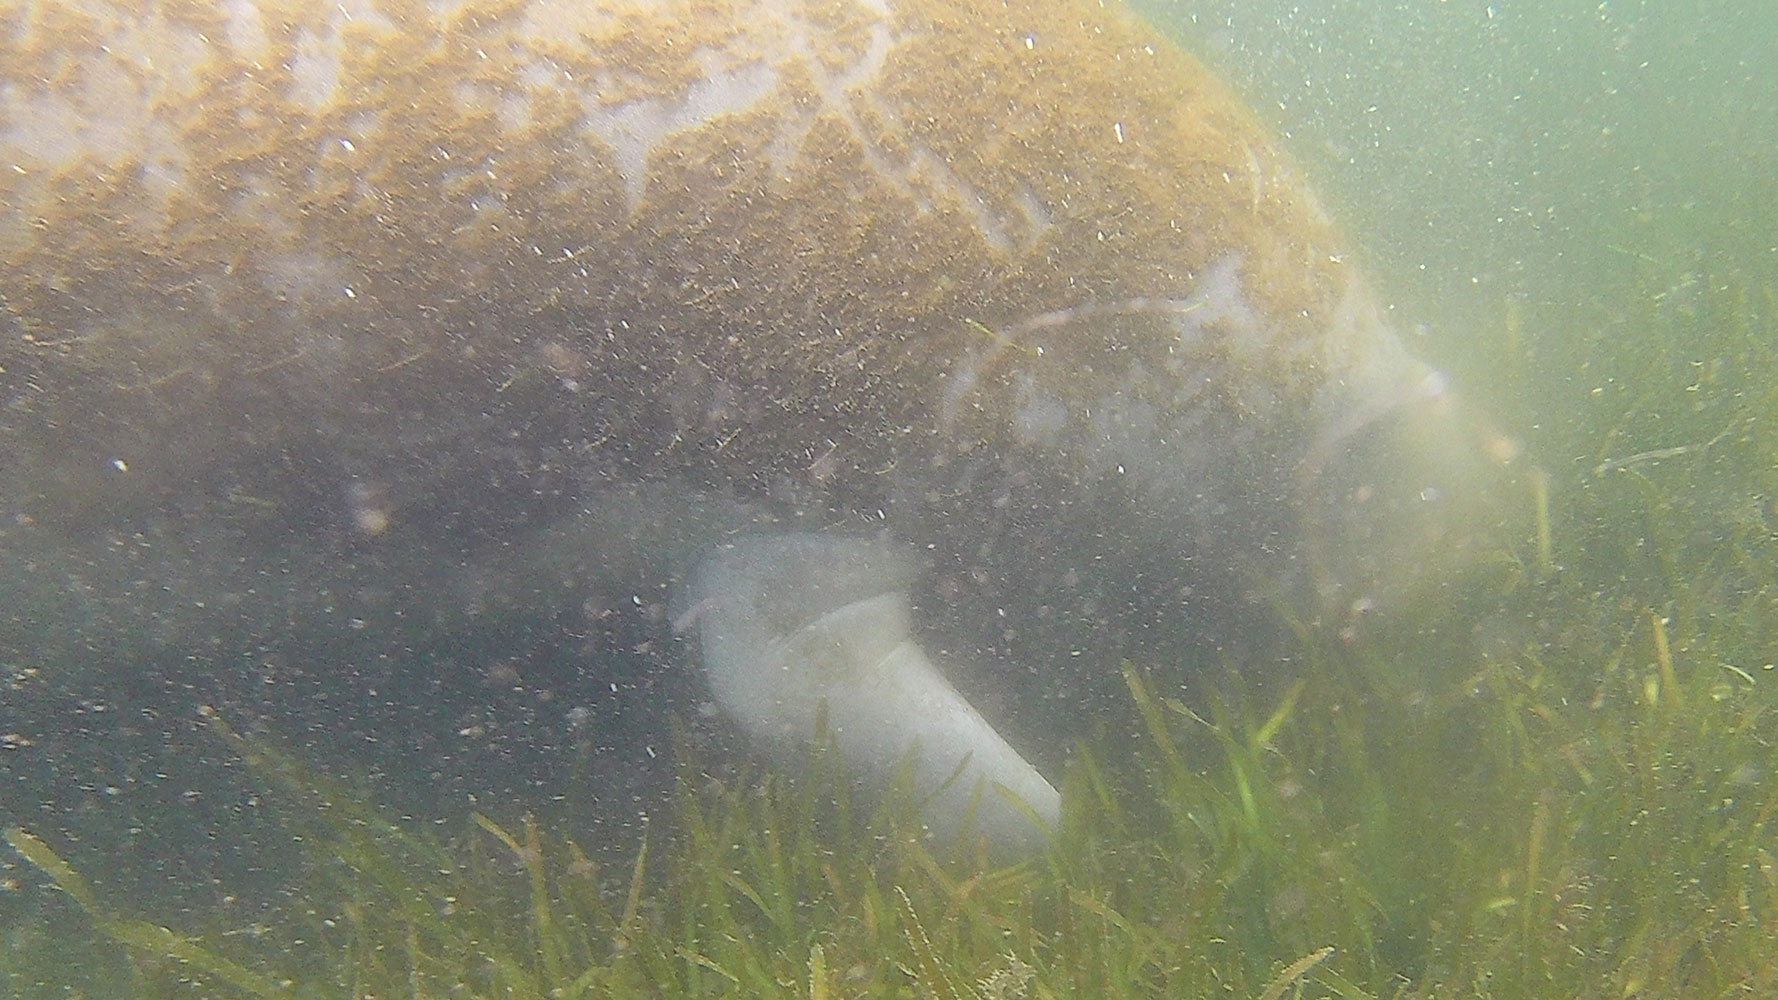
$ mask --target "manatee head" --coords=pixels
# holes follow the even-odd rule
[[[1524,485],[1520,444],[1497,424],[1486,406],[1471,398],[1442,370],[1419,366],[1416,380],[1395,387],[1321,428],[1296,471],[1300,557],[1298,608],[1348,641],[1384,620],[1413,629],[1413,615],[1436,606],[1475,572],[1519,564],[1531,498]]]

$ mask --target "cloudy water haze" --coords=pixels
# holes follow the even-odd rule
[[[778,84],[719,58],[754,38],[738,28],[676,64],[578,67],[547,31],[616,31],[601,0],[555,11],[524,84],[641,92],[607,118],[500,100],[496,69],[465,71],[448,91],[488,131],[594,120],[618,164],[585,201],[659,215],[615,246],[506,246],[526,221],[498,189],[570,204],[574,150],[459,166],[442,143],[419,158],[445,194],[387,179],[334,190],[364,216],[363,275],[290,255],[242,286],[226,268],[192,278],[193,331],[98,267],[2,282],[0,533],[0,923],[3,996],[1211,996],[1761,996],[1778,982],[1778,94],[1778,18],[1759,4],[1704,0],[1134,2],[1134,9],[1231,89],[1208,97],[1236,164],[1237,205],[1208,211],[1222,253],[1182,234],[1176,276],[1145,201],[1228,169],[1166,149],[1139,170],[1097,170],[1099,151],[1145,142],[1133,123],[1057,112],[1061,95],[1150,94],[1149,62],[1045,62],[968,149],[948,149],[950,113],[995,90],[857,96],[892,57],[879,3],[797,21],[849,37],[810,65],[794,139],[762,139],[756,119],[655,165],[645,147]],[[54,148],[56,95],[76,92],[86,39],[27,73],[0,68],[0,153]],[[221,169],[318,178],[372,146],[380,116],[318,118],[350,138],[231,154]],[[49,197],[80,234],[124,232],[157,209],[105,201],[118,176],[96,169],[80,197]],[[1037,59],[1064,29],[1026,25],[1018,0],[953,35]],[[214,210],[283,235],[313,222],[268,184],[234,186]],[[38,237],[35,163],[0,186],[0,263]],[[896,181],[873,187],[836,167],[801,189],[769,175],[843,118],[807,162],[862,162]],[[687,304],[649,330],[710,338],[697,349],[612,348],[660,302]],[[836,778],[810,728],[839,721],[874,758]],[[82,2],[0,0],[0,32],[16,39]],[[195,137],[151,124],[67,140],[165,151]],[[502,277],[539,262],[596,277],[559,297]],[[326,336],[228,345],[246,301],[280,337],[313,321]],[[696,184],[759,175],[759,192],[699,217]],[[424,287],[436,300],[350,327],[349,308]],[[486,235],[488,263],[438,274],[423,265]],[[473,205],[473,226],[405,217],[454,200]],[[730,303],[734,335],[698,326],[703,296]],[[629,29],[652,45],[706,19],[662,19]],[[242,71],[235,138],[254,136],[252,72]],[[807,557],[725,544],[736,535],[785,536]],[[129,328],[129,352],[82,354],[95,331]],[[109,54],[149,79],[182,53]],[[389,393],[359,395],[351,364],[370,365]],[[1208,347],[1262,328],[1287,346]],[[428,318],[470,326],[427,348]],[[889,690],[886,663],[931,688]],[[744,599],[706,580],[760,579]],[[924,214],[897,222],[886,188]],[[797,323],[797,347],[760,346]]]

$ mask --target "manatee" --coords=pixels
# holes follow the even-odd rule
[[[1022,698],[1064,699],[1127,656],[1235,641],[1269,589],[1336,623],[1407,589],[1496,528],[1486,506],[1511,448],[1405,347],[1352,251],[1286,153],[1222,83],[1127,10],[1087,0],[345,0],[33,0],[0,9],[0,423],[7,656],[32,662],[123,661],[140,649],[249,649],[289,632],[451,629],[498,599],[576,604],[595,579],[632,579],[665,608],[656,629],[754,739],[793,757],[823,710],[863,775],[910,751],[927,789],[958,768],[996,843],[1030,843],[1028,816],[1054,817],[1054,789],[949,682],[973,674],[1003,720]],[[941,827],[969,806],[955,795],[934,807]],[[1031,810],[982,790],[998,782]]]

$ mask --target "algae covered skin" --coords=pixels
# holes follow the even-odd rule
[[[1488,461],[1439,376],[1404,352],[1345,244],[1266,131],[1200,66],[1118,7],[1070,0],[725,3],[600,0],[11,2],[0,8],[0,317],[7,546],[36,566],[78,550],[96,596],[25,601],[8,627],[10,648],[51,641],[60,614],[90,635],[112,614],[149,614],[162,637],[211,632],[214,615],[253,616],[255,546],[313,549],[304,586],[334,602],[413,588],[395,577],[359,587],[395,551],[497,545],[590,508],[615,484],[661,484],[651,497],[718,496],[845,525],[878,524],[925,549],[937,582],[930,608],[996,651],[1042,635],[1064,665],[1084,629],[1187,631],[1271,575],[1294,576],[1337,607],[1406,577],[1440,546],[1473,544],[1462,500],[1476,495]],[[225,566],[201,563],[219,520],[231,525]],[[46,594],[60,584],[36,568],[8,586]],[[301,612],[282,610],[246,630],[259,637]],[[467,602],[455,592],[436,597],[438,617]]]

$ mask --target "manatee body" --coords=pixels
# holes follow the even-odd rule
[[[400,579],[553,531],[576,538],[576,556],[544,555],[538,599],[568,602],[585,581],[560,563],[619,565],[673,532],[672,499],[699,496],[689,551],[754,517],[890,534],[918,548],[934,586],[918,604],[985,658],[1017,654],[1038,684],[1096,634],[1108,648],[1153,637],[1158,647],[1239,610],[1266,578],[1292,578],[1336,606],[1468,534],[1449,499],[1470,493],[1487,466],[1440,377],[1404,352],[1343,242],[1287,159],[1224,87],[1126,11],[1085,1],[631,2],[624,0],[241,0],[40,0],[0,8],[0,439],[13,651],[44,658],[72,643],[124,653],[146,623],[159,643],[256,641],[309,620],[435,624],[469,612],[460,592],[417,594]],[[709,516],[713,503],[744,506],[745,518]],[[587,510],[597,530],[561,529]],[[277,581],[254,567],[274,552]]]

